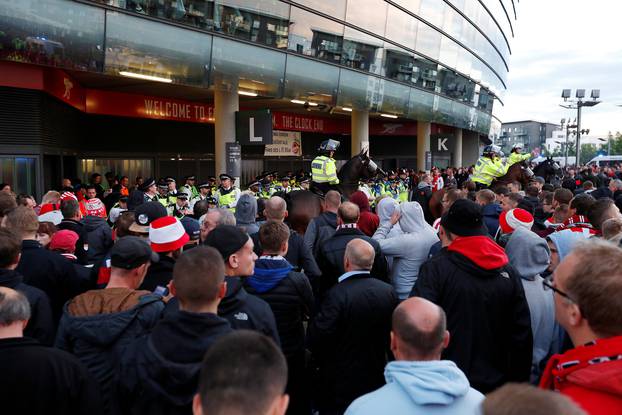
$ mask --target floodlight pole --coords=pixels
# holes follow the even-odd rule
[[[580,157],[581,149],[580,145],[581,129],[581,115],[582,101],[579,99],[577,102],[577,121],[576,126],[577,124],[576,135],[576,159],[575,163],[577,167],[579,166],[580,162]]]

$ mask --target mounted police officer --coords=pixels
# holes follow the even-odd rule
[[[234,211],[241,193],[239,189],[235,188],[233,185],[235,179],[231,176],[227,174],[221,174],[219,177],[221,183],[219,187],[214,196],[218,202],[218,207],[222,208],[226,208],[232,211]]]
[[[507,160],[507,168],[511,167],[513,164],[520,163],[529,162],[530,160],[535,154],[533,153],[522,154],[523,147],[523,143],[517,143],[512,146],[511,152]],[[534,174],[532,170],[527,166],[525,166],[525,172],[528,177],[532,177]]]
[[[313,160],[311,165],[312,169],[312,177],[313,185],[325,194],[330,190],[335,189],[339,182],[337,175],[337,170],[335,161],[333,157],[340,144],[337,140],[330,139],[322,142],[319,148],[320,155],[319,155]]]
[[[504,176],[507,172],[507,166],[501,159],[503,154],[499,146],[493,144],[485,146],[482,155],[478,160],[475,166],[471,179],[476,185],[478,189],[489,187],[495,179]]]

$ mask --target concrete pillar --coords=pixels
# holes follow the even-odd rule
[[[479,150],[480,146],[478,133],[470,131],[463,131],[463,155],[462,162],[463,166],[467,166],[474,165],[479,157],[480,153]]]
[[[215,176],[226,172],[226,148],[225,143],[230,142],[235,142],[235,112],[239,110],[239,98],[237,93],[237,89],[226,91],[216,89],[214,92],[214,107],[215,129]]]
[[[430,145],[431,123],[422,121],[417,121],[417,169],[421,171],[426,170],[425,162],[425,158],[426,152],[430,152]]]
[[[463,159],[462,152],[463,130],[456,127],[455,142],[453,158],[453,167],[463,167],[462,163]]]
[[[365,111],[353,110],[351,114],[351,153],[352,157],[360,153],[362,149],[369,146],[369,112]]]

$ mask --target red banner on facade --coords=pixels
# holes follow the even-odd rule
[[[158,97],[123,93],[100,90],[88,90],[86,96],[86,112],[93,114],[145,118],[202,123],[214,123],[214,107],[208,104]]]
[[[346,119],[337,119],[281,112],[273,112],[273,130],[295,131],[319,133],[330,134],[350,134],[350,122]]]
[[[56,98],[81,111],[86,111],[85,98],[86,90],[75,80],[62,70],[56,69],[49,69],[44,72],[44,80],[45,90]]]

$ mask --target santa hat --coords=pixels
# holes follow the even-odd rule
[[[107,216],[105,207],[101,200],[97,198],[93,198],[85,201],[84,205],[86,213],[86,216],[94,216],[104,218],[108,217]]]
[[[177,218],[170,216],[166,216],[154,220],[149,226],[149,238],[153,252],[167,252],[176,250],[184,246],[189,241],[189,237],[182,224]]]
[[[502,212],[499,217],[499,224],[501,229],[504,234],[508,234],[511,233],[519,227],[522,227],[528,230],[533,226],[534,220],[533,216],[527,211],[520,208],[515,208],[517,209],[512,209],[506,212]]]

